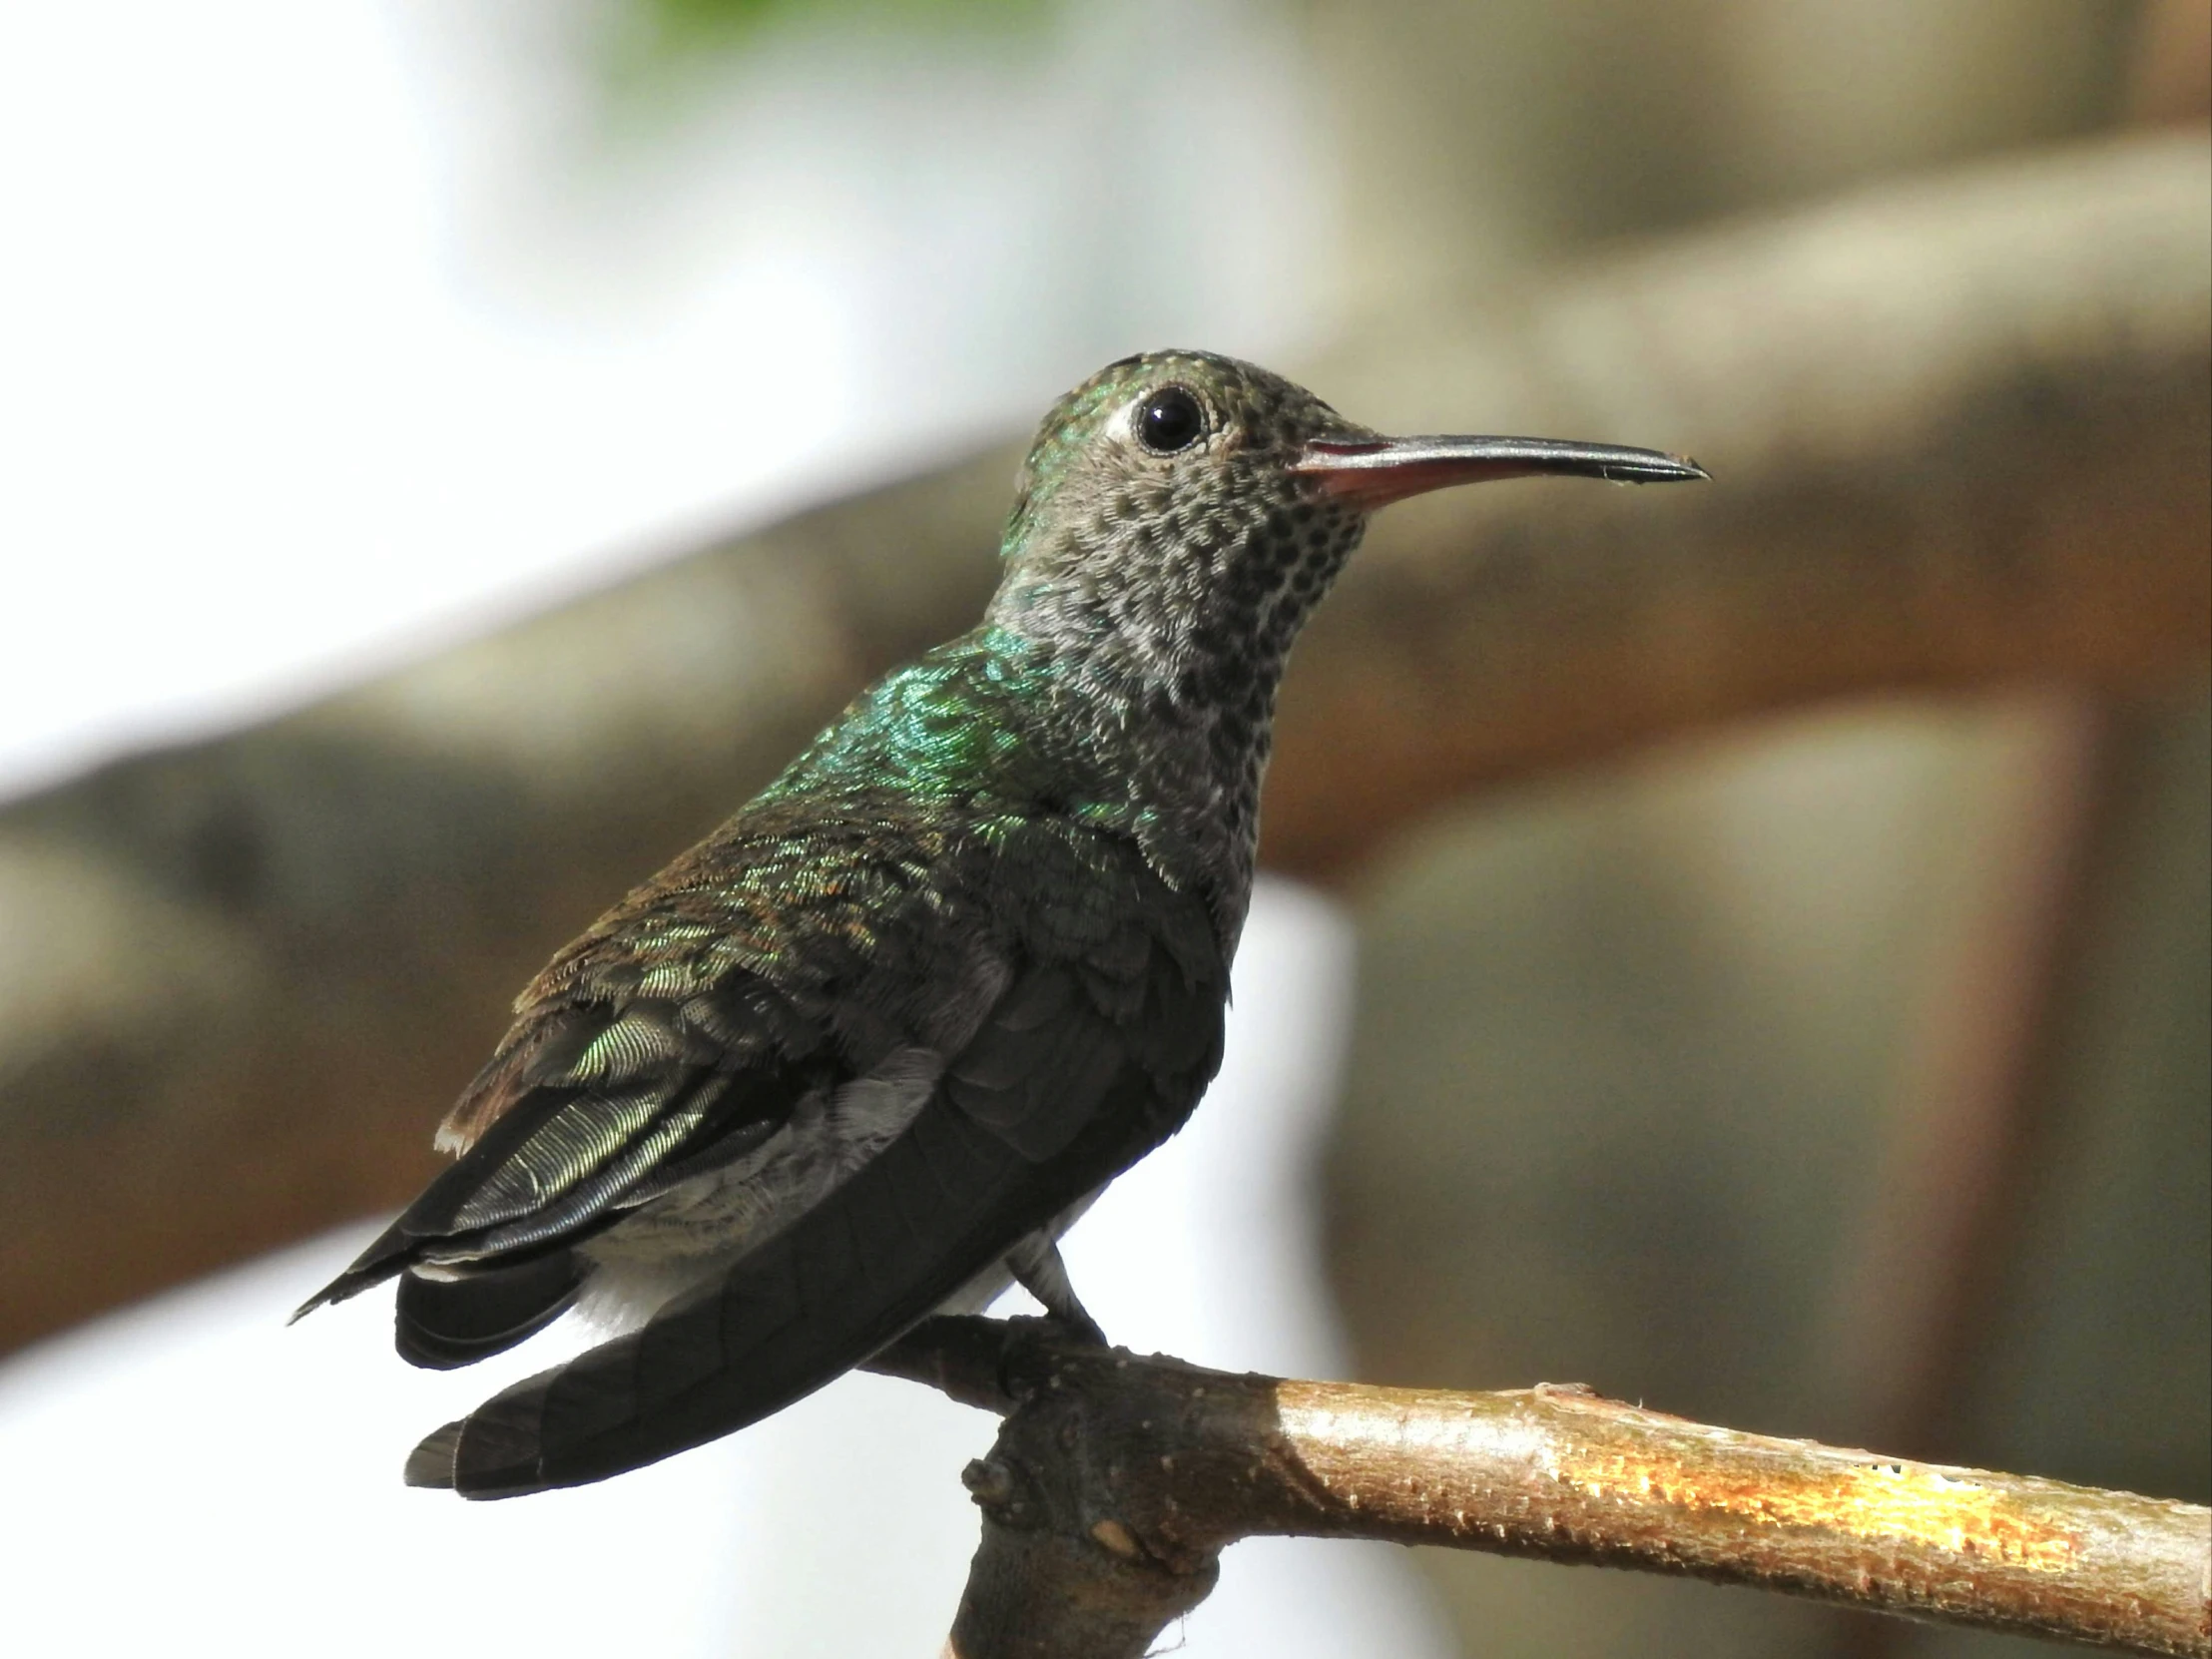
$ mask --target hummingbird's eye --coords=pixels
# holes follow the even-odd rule
[[[1185,448],[1203,434],[1206,428],[1205,412],[1195,395],[1180,385],[1170,385],[1153,392],[1139,409],[1136,419],[1137,432],[1145,446],[1157,453],[1172,453]]]

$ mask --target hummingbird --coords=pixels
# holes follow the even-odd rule
[[[1064,396],[1045,417],[1017,477],[998,586],[979,625],[868,688],[755,799],[562,949],[516,1001],[513,1025],[437,1130],[454,1162],[295,1318],[396,1277],[395,1347],[417,1367],[459,1368],[518,1344],[573,1307],[611,1335],[575,1358],[515,1384],[423,1439],[404,1464],[405,1481],[484,1500],[598,1481],[739,1430],[826,1384],[936,1312],[977,1312],[1017,1282],[1075,1336],[1105,1340],[1073,1290],[1056,1242],[1107,1183],[1182,1127],[1219,1066],[1232,960],[1249,904],[1277,687],[1294,640],[1383,505],[1444,486],[1549,473],[1645,484],[1706,477],[1693,461],[1646,449],[1503,436],[1383,437],[1271,371],[1215,353],[1178,349],[1122,357]]]

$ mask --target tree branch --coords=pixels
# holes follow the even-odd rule
[[[1576,1385],[1469,1394],[1228,1375],[1168,1359],[1070,1345],[1046,1322],[932,1319],[869,1365],[1006,1416],[994,1447],[963,1475],[983,1514],[983,1536],[948,1644],[955,1659],[1134,1659],[1212,1589],[1222,1548],[1259,1534],[1382,1539],[1690,1575],[1952,1624],[2008,1630],[2145,1654],[2212,1655],[2212,1510],[2018,1475],[1929,1465],[1705,1425],[1599,1397]]]

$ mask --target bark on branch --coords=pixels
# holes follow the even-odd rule
[[[1261,1534],[1381,1539],[1691,1575],[1951,1624],[2007,1630],[2144,1654],[2212,1655],[2212,1509],[2035,1478],[1920,1463],[1715,1427],[1602,1398],[1577,1385],[1465,1394],[1231,1375],[1168,1359],[1069,1345],[1044,1322],[936,1319],[878,1357],[869,1369],[927,1383],[1006,1417],[993,1449],[963,1475],[983,1514],[983,1535],[947,1648],[958,1659],[1133,1659],[1211,1590],[1225,1546]]]

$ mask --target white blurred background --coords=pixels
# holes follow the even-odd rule
[[[1276,358],[1312,324],[1315,216],[1327,212],[1286,19],[1242,0],[1045,8],[1011,32],[981,17],[765,30],[732,51],[686,58],[641,88],[606,67],[623,8],[580,0],[98,1],[61,7],[14,0],[0,8],[0,190],[8,251],[0,276],[0,538],[12,625],[0,665],[0,789],[10,794],[141,742],[224,728],[537,607],[674,546],[1027,426],[1062,389],[1118,353],[1179,341]]]

